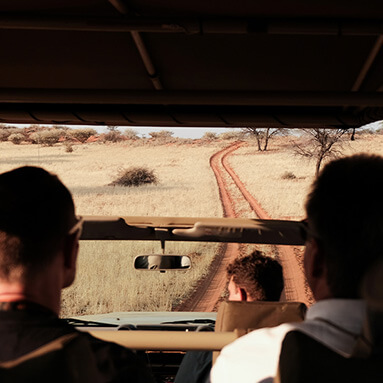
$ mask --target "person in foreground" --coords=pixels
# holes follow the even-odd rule
[[[228,290],[228,301],[279,301],[284,285],[282,266],[275,260],[264,255],[259,251],[255,251],[249,255],[235,259],[227,268]],[[175,383],[204,383],[209,381],[210,372],[212,361],[212,352],[208,351],[193,351],[186,354],[176,376]]]
[[[304,270],[309,285],[312,290],[316,303],[308,309],[306,319],[300,324],[285,324],[272,328],[267,328],[254,331],[240,338],[223,349],[212,370],[211,379],[213,383],[238,382],[271,382],[277,371],[281,345],[286,333],[294,329],[303,332],[343,356],[349,357],[355,345],[357,336],[362,332],[363,321],[366,313],[366,303],[360,299],[359,288],[365,273],[383,254],[383,185],[381,178],[383,171],[383,158],[379,156],[361,154],[340,159],[327,164],[314,183],[306,201],[306,238],[304,260]]]
[[[73,200],[70,193],[57,177],[38,167],[22,167],[5,173],[0,174],[0,336],[1,340],[0,355],[0,362],[15,360],[65,335],[75,333],[85,341],[96,370],[93,375],[100,382],[153,382],[151,374],[135,353],[116,344],[99,340],[86,333],[80,333],[72,326],[58,317],[60,309],[61,290],[71,285],[74,280],[76,272],[76,260],[79,246],[78,242],[81,232],[82,220],[76,218]]]

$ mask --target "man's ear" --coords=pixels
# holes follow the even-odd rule
[[[247,301],[248,297],[248,295],[245,289],[243,288],[239,288],[240,300],[241,301]]]
[[[312,260],[311,271],[311,275],[315,278],[322,278],[322,277],[326,278],[327,268],[326,270],[325,258],[324,254],[316,239],[312,237],[311,242]]]
[[[327,268],[325,260],[325,254],[322,248],[318,242],[315,238],[310,238],[307,242],[305,251],[304,262],[305,274],[309,285],[313,293],[314,298],[317,300],[330,298],[331,296],[330,288],[329,288],[327,280]]]
[[[73,282],[75,278],[76,270],[77,257],[79,248],[79,243],[77,235],[73,234],[74,235],[68,235],[64,240],[63,252],[64,260],[64,266],[63,270],[64,274],[63,283],[63,288],[70,286]]]

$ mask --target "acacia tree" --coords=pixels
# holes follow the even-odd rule
[[[246,128],[242,128],[242,131],[256,138],[258,147],[258,151],[267,151],[268,145],[271,138],[276,135],[281,133],[282,132],[282,128],[268,128],[248,127],[244,127]]]
[[[323,160],[327,158],[336,158],[341,155],[344,141],[344,134],[348,131],[345,129],[336,129],[314,128],[301,130],[305,133],[303,134],[309,138],[305,144],[294,142],[294,150],[296,154],[304,157],[316,159],[316,176],[318,175]]]

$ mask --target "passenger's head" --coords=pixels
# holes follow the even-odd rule
[[[66,240],[71,229],[77,222],[75,215],[73,200],[69,191],[57,177],[38,167],[22,167],[5,173],[0,174],[0,280],[7,281],[12,281],[16,279],[22,280],[43,270],[53,260],[56,255],[66,245]]]
[[[277,261],[264,255],[259,251],[255,251],[247,256],[235,259],[227,268],[227,274],[229,281],[229,300],[260,301],[278,301],[284,286],[282,267]]]
[[[306,209],[308,220],[308,240],[306,244],[305,267],[306,275],[315,295],[317,289],[317,299],[327,298],[319,286],[321,279],[327,283],[328,291],[328,297],[345,298],[357,298],[360,284],[364,273],[379,257],[383,257],[383,158],[375,155],[364,155],[360,154],[336,160],[327,164],[314,183],[306,203]]]

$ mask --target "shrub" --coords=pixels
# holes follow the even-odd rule
[[[202,139],[210,141],[215,140],[218,138],[217,133],[208,131],[207,132],[206,131],[202,137]]]
[[[227,140],[236,139],[234,140],[239,140],[244,138],[244,133],[241,131],[229,131],[227,132],[221,133],[219,136],[220,139]]]
[[[366,129],[357,129],[355,130],[355,134],[360,135],[372,135],[376,133],[377,132],[372,129],[368,129],[370,128]]]
[[[1,128],[0,126],[0,141],[5,142],[3,141],[8,141],[8,137],[13,134],[21,133],[21,129],[13,127],[6,127],[2,126]]]
[[[294,179],[298,178],[293,174],[295,173],[287,171],[280,177],[283,179]]]
[[[10,135],[9,134],[8,141],[10,141],[14,144],[19,144],[25,140],[25,136],[21,133],[14,133]]]
[[[119,142],[123,140],[124,139],[119,131],[115,130],[114,131],[110,131],[106,133],[102,136],[102,139],[105,143],[106,141],[111,142]]]
[[[166,140],[167,139],[172,137],[174,133],[174,132],[166,130],[160,130],[162,131],[154,132],[149,132],[148,134],[154,139]]]
[[[96,130],[95,130],[91,128],[84,128],[82,129],[78,129],[72,130],[69,132],[72,137],[83,143],[90,137],[97,134]]]
[[[61,137],[67,135],[64,133],[66,132],[61,129],[49,129],[40,131],[31,134],[30,137],[33,143],[38,143],[47,146],[52,146],[58,142]]]
[[[157,184],[158,180],[156,176],[153,171],[148,169],[144,167],[133,167],[120,171],[117,179],[110,184],[112,186],[125,186],[129,187],[134,186],[138,186],[146,184]]]
[[[131,140],[135,140],[139,139],[138,134],[138,132],[132,129],[129,128],[125,130],[124,133],[123,133],[126,138]]]
[[[1,128],[0,131],[0,140],[1,142],[8,141],[8,138],[10,135],[7,129],[5,129]]]
[[[66,143],[65,146],[65,152],[70,153],[74,152],[73,151],[73,147],[71,143]]]

